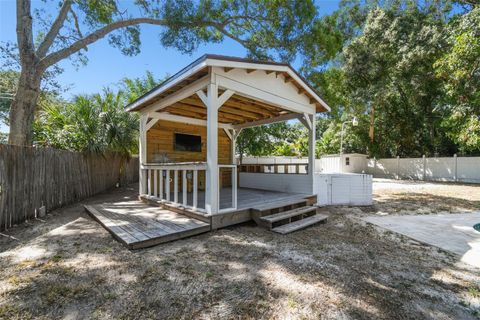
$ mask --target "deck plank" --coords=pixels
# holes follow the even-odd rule
[[[136,224],[136,221],[130,216],[126,214],[119,214],[106,209],[104,206],[100,205],[96,208],[101,212],[101,214],[120,226],[129,233],[135,237],[138,241],[142,241],[147,240],[152,237],[158,236]]]
[[[296,231],[326,220],[328,217],[328,215],[322,214],[318,214],[313,216],[300,220],[287,224],[277,227],[272,229],[273,232],[276,232],[281,234],[285,234],[290,233]]]
[[[88,205],[84,206],[88,213],[118,240],[130,249],[137,249],[155,245],[165,242],[183,238],[205,232],[210,231],[210,224],[196,219],[192,218],[155,206],[150,206],[139,201],[129,201],[125,202],[114,202],[95,205]]]
[[[136,238],[126,230],[119,226],[113,221],[108,218],[99,211],[93,206],[84,205],[85,208],[96,221],[97,221],[108,231],[118,240],[119,240],[126,245],[130,243],[137,242],[140,240]]]
[[[304,207],[303,207],[290,210],[266,216],[261,217],[259,218],[267,222],[272,223],[287,219],[294,217],[314,211],[316,211],[316,207],[308,206]]]
[[[253,209],[259,211],[263,211],[270,210],[275,208],[293,205],[297,205],[300,204],[305,203],[308,201],[305,199],[297,198],[289,199],[285,199],[283,198],[278,201],[264,203],[252,206]]]

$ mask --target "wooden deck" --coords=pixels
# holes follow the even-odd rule
[[[252,219],[251,210],[267,210],[283,206],[290,206],[300,203],[307,203],[306,195],[252,189],[238,188],[238,207],[235,211],[211,216],[199,213],[193,213],[181,208],[171,207],[161,207],[154,197],[141,198],[148,201],[118,199],[111,202],[95,205],[85,205],[87,212],[118,240],[129,249],[139,249],[203,233],[215,229],[248,221]],[[221,206],[229,206],[231,200],[230,189],[222,189]]]
[[[86,211],[118,240],[130,249],[138,249],[156,245],[162,243],[187,237],[210,231],[210,224],[196,219],[192,218],[155,206],[151,206],[139,201],[121,201],[97,205],[85,206]]]
[[[271,207],[273,208],[300,203],[315,203],[316,199],[312,202],[314,196],[300,193],[290,193],[257,189],[245,188],[238,188],[237,193],[237,209],[213,215],[209,215],[201,211],[204,207],[205,199],[205,194],[202,190],[198,192],[198,211],[194,211],[189,208],[185,208],[159,199],[155,197],[141,194],[140,199],[154,206],[156,205],[203,221],[210,222],[212,230],[253,220],[251,214],[252,210],[260,210]],[[222,188],[220,194],[220,209],[229,208],[231,205],[231,188]],[[191,193],[187,193],[187,204],[191,206]],[[182,192],[179,192],[178,196],[179,200],[183,198]],[[170,198],[173,199],[173,192]]]
[[[259,206],[262,206],[281,201],[285,201],[287,202],[301,199],[309,195],[298,193],[290,193],[257,189],[245,188],[238,188],[237,193],[237,210],[253,209]],[[220,209],[229,208],[232,206],[232,192],[231,188],[222,188],[220,191],[220,196],[219,200],[220,204]],[[198,191],[198,209],[205,209],[205,191]],[[187,195],[187,204],[190,205],[193,203],[193,195],[190,191]],[[178,193],[178,199],[182,199],[184,194],[180,191]],[[174,193],[170,192],[170,199],[174,199]]]

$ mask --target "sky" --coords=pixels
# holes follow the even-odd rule
[[[152,72],[156,78],[162,78],[166,75],[172,75],[197,58],[207,53],[244,57],[247,51],[239,44],[227,38],[223,43],[203,45],[190,55],[182,54],[176,50],[162,47],[158,37],[158,27],[152,26],[141,26],[141,41],[142,39],[141,53],[133,57],[123,56],[119,50],[110,46],[105,38],[89,46],[87,56],[89,60],[87,66],[74,67],[70,60],[65,60],[59,64],[65,71],[56,78],[58,82],[70,89],[63,95],[66,99],[78,94],[88,94],[100,92],[105,87],[113,87],[124,77],[132,78],[144,76],[147,70]],[[15,29],[16,24],[15,17],[15,0],[0,0],[0,42],[16,41]],[[316,1],[320,14],[329,14],[337,9],[339,0],[320,0]],[[45,5],[43,1],[33,0],[31,6]],[[0,132],[5,132],[9,129],[0,124]],[[55,8],[51,7],[49,11],[55,14]],[[58,3],[54,1],[46,3],[52,5]]]

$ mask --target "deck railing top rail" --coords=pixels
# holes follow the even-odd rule
[[[240,165],[240,172],[253,173],[265,173],[272,174],[270,173],[293,174],[308,174],[308,163],[266,163],[264,164],[244,164]]]
[[[143,169],[159,169],[168,170],[166,169],[175,170],[206,170],[207,166],[206,162],[179,162],[175,163],[150,163],[142,164],[141,167]]]

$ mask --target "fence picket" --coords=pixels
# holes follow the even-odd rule
[[[46,207],[47,212],[64,205],[70,204],[114,187],[119,182],[124,184],[138,181],[138,158],[127,159],[115,153],[99,154],[73,152],[48,148],[35,148],[0,144],[0,230],[9,228],[13,225],[35,217],[35,213],[42,205]]]

